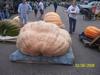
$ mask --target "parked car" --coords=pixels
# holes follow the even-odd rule
[[[79,4],[80,9],[80,13],[82,13],[83,15],[84,10],[91,10],[93,6],[99,4],[100,6],[100,1],[93,1],[87,4]]]
[[[63,7],[68,8],[71,4],[72,3],[64,2],[60,2],[59,5]]]

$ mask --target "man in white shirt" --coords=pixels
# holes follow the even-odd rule
[[[39,4],[39,8],[41,16],[40,16],[41,18],[44,13],[44,5],[42,0],[40,0]]]
[[[31,10],[32,12],[32,7],[25,1],[27,0],[22,0],[22,3],[19,4],[18,9],[18,13],[20,17],[21,22],[23,25],[27,23],[28,19],[28,15]]]
[[[70,30],[68,31],[72,34],[74,31],[75,33],[76,24],[77,14],[78,14],[80,10],[78,6],[77,7],[76,2],[73,2],[72,5],[69,6],[67,10],[69,19],[69,26],[70,24],[69,28]]]

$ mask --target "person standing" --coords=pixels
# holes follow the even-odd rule
[[[19,4],[18,9],[18,13],[20,17],[20,22],[21,20],[22,25],[26,24],[28,20],[28,15],[31,10],[32,12],[32,7],[25,1],[27,0],[22,0],[22,3]]]
[[[0,20],[4,20],[5,19],[5,15],[4,10],[5,4],[3,2],[0,6]]]
[[[7,20],[10,16],[10,15],[9,11],[10,7],[8,3],[6,3],[5,8],[5,17]]]
[[[76,2],[73,2],[68,8],[67,10],[69,19],[69,33],[73,34],[71,33],[75,32],[76,25],[77,15],[78,13],[79,15],[80,10],[78,6],[77,7]]]
[[[40,0],[39,5],[39,10],[41,15],[40,16],[41,19],[44,13],[44,5],[42,0]]]
[[[35,18],[37,16],[38,10],[38,2],[36,0],[34,3],[34,8]]]
[[[0,4],[0,20],[4,20],[4,16],[2,15],[4,15],[2,6]]]
[[[55,0],[54,3],[54,11],[56,12],[58,6],[57,5],[57,0]]]

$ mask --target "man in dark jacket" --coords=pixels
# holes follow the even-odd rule
[[[58,4],[57,6],[57,1],[55,0],[54,3],[54,9],[55,13],[57,9]]]

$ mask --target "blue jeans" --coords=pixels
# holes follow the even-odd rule
[[[57,7],[57,5],[54,4],[54,10],[56,13]]]
[[[20,18],[21,22],[23,25],[27,23],[28,19],[28,14],[20,14]]]
[[[69,31],[70,33],[75,32],[76,24],[76,19],[74,19],[70,17],[69,18],[69,28],[70,30]]]
[[[5,17],[7,20],[10,16],[9,11],[7,9],[5,12]]]
[[[0,20],[4,20],[5,19],[5,15],[3,11],[0,11]]]

